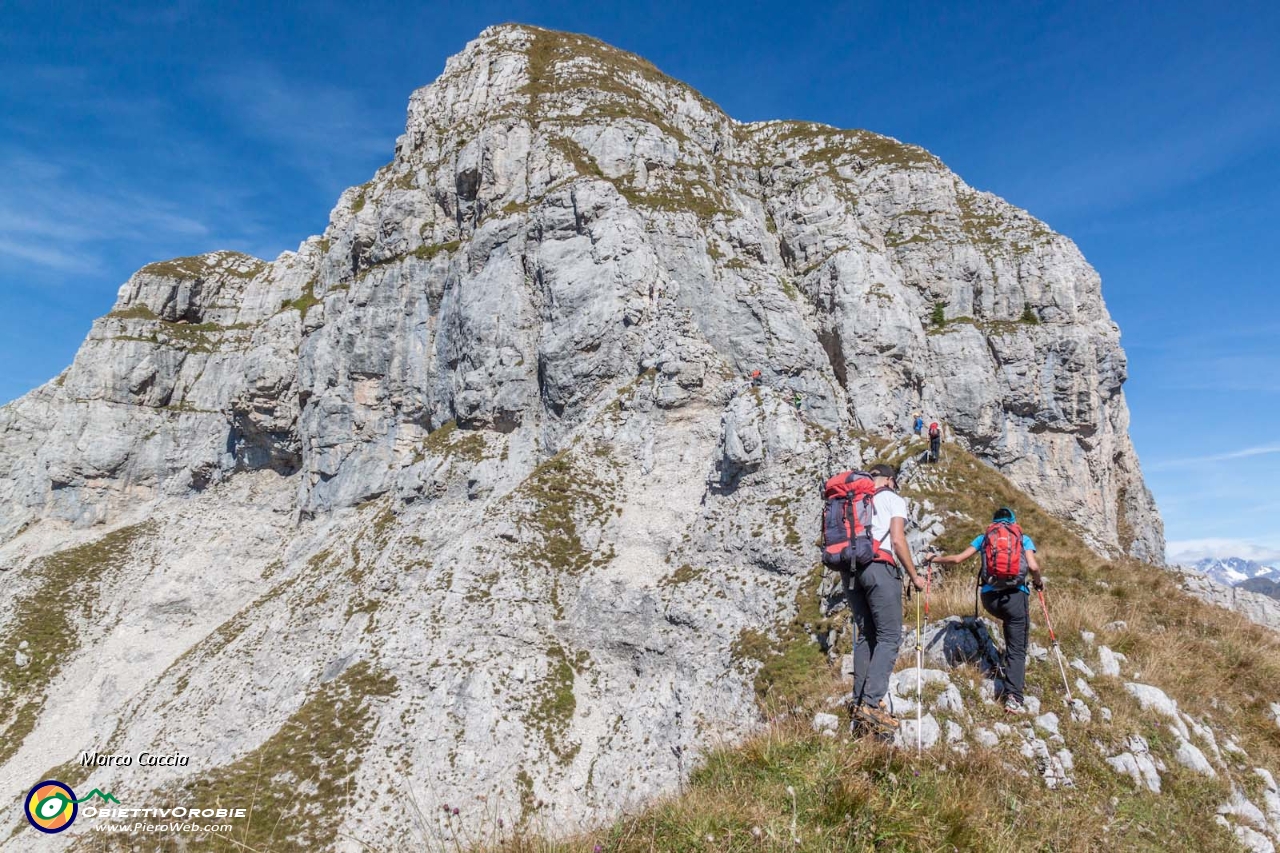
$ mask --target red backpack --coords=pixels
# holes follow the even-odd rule
[[[893,556],[872,538],[873,497],[879,492],[891,488],[876,489],[872,475],[857,470],[843,472],[828,479],[824,486],[823,537],[823,562],[826,566],[862,569],[874,562],[893,563]]]
[[[982,550],[985,582],[997,588],[1006,588],[1019,585],[1024,581],[1025,567],[1022,530],[1018,524],[1009,522],[998,522],[990,525],[986,531]]]
[[[935,422],[930,425],[928,432],[930,438],[940,437],[940,429],[939,424]]]

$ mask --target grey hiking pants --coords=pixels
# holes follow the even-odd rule
[[[897,566],[876,562],[854,575],[848,586],[848,594],[856,635],[854,649],[854,703],[874,707],[885,697],[900,645],[903,612],[902,607],[902,583]]]
[[[1020,701],[1024,698],[1026,665],[1029,629],[1029,594],[1018,588],[1008,590],[986,592],[981,595],[984,610],[1002,621],[1005,646],[1003,659],[1005,694]]]

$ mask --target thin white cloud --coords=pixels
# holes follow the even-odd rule
[[[394,153],[395,138],[403,129],[401,125],[378,120],[366,98],[356,91],[338,86],[290,79],[268,63],[258,62],[241,66],[216,78],[211,93],[221,103],[240,133],[266,141],[280,149],[290,164],[307,174],[324,189],[337,191],[351,184],[350,168],[353,158],[374,158],[389,162]]]
[[[25,283],[71,281],[71,276],[93,275],[178,254],[261,245],[272,237],[260,201],[265,174],[275,167],[259,158],[238,161],[206,138],[189,132],[182,123],[180,109],[164,98],[141,91],[123,96],[97,76],[74,64],[39,64],[10,68],[0,64],[0,101],[20,105],[53,100],[90,129],[83,134],[59,134],[56,127],[14,128],[0,143],[0,271],[6,280]],[[291,234],[272,251],[296,245],[297,237]],[[163,13],[181,14],[186,0],[181,0]]]
[[[208,236],[211,232],[206,224],[177,210],[172,202],[144,193],[111,187],[110,182],[94,174],[93,164],[69,158],[63,162],[50,162],[14,146],[0,148],[0,256],[61,272],[90,272],[99,266],[104,246],[132,242],[162,246],[168,241]]]
[[[1280,548],[1245,540],[1228,538],[1206,538],[1174,541],[1167,542],[1166,557],[1168,562],[1179,565],[1189,565],[1206,558],[1221,559],[1235,557],[1267,564],[1280,561]]]
[[[61,272],[74,273],[89,273],[95,269],[96,265],[91,257],[87,257],[75,252],[64,251],[54,244],[42,242],[20,242],[6,238],[0,231],[0,256],[6,256]]]
[[[1266,142],[1280,124],[1280,109],[1260,96],[1238,94],[1204,110],[1213,113],[1212,120],[1203,119],[1161,126],[1162,137],[1157,141],[1149,138],[1125,142],[1116,138],[1102,151],[1064,165],[1055,173],[1036,175],[1038,186],[1059,188],[1054,196],[1040,199],[1035,208],[1046,216],[1059,217],[1087,210],[1093,215],[1099,210],[1123,207],[1140,200],[1187,185],[1215,173]]]
[[[1172,390],[1220,392],[1225,391],[1252,392],[1263,394],[1280,392],[1280,356],[1273,352],[1261,351],[1204,358],[1196,361],[1194,365],[1169,377],[1168,381],[1161,383],[1162,388]],[[1266,346],[1270,341],[1262,341],[1261,345]]]
[[[1269,444],[1245,448],[1223,453],[1158,461],[1146,466],[1151,470],[1164,470],[1176,468],[1193,467],[1198,465],[1237,460],[1276,454],[1280,454],[1280,444]]]

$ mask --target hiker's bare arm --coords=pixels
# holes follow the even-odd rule
[[[900,564],[904,567],[914,586],[920,590],[924,590],[926,584],[917,573],[905,535],[905,518],[895,517],[891,519],[890,536],[894,551]]]
[[[942,564],[958,564],[963,562],[970,558],[977,553],[977,549],[970,545],[965,551],[955,555],[932,557],[931,562]]]
[[[1029,571],[1034,581],[1038,583],[1042,581],[1041,569],[1038,562],[1035,552],[1028,550],[1025,554]]]

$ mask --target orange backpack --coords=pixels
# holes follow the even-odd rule
[[[823,535],[823,562],[826,566],[862,569],[874,562],[893,563],[893,556],[872,537],[873,498],[881,491],[892,490],[887,486],[877,490],[872,475],[857,470],[843,472],[828,479],[824,486]]]
[[[1025,566],[1022,531],[1018,524],[1010,522],[998,522],[990,525],[986,531],[983,546],[983,556],[985,581],[996,588],[1007,588],[1020,585],[1024,581]]]

